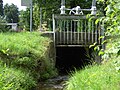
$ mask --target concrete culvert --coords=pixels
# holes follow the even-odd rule
[[[57,47],[56,50],[56,66],[60,74],[67,73],[70,71],[76,69],[74,68],[79,69],[91,63],[91,58],[90,60],[91,55],[89,54],[94,50],[87,48],[89,47]]]

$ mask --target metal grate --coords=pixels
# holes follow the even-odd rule
[[[95,24],[95,20],[98,18],[96,17],[93,18],[92,16],[92,19],[88,18],[85,17],[87,16],[80,16],[76,15],[78,16],[73,15],[75,16],[69,15],[71,16],[61,15],[54,15],[53,18],[54,22],[53,20],[54,24],[53,22],[54,26],[53,24],[54,33],[55,37],[54,35],[55,44],[58,45],[90,45],[96,42],[98,43],[96,44],[100,44],[102,42],[99,39],[100,35],[101,37],[102,31],[101,26],[101,22],[100,22],[97,24]]]

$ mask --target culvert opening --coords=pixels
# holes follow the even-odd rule
[[[58,70],[60,74],[69,73],[69,72],[74,70],[76,67],[76,69],[80,69],[84,67],[89,64],[91,64],[92,60],[91,62],[91,54],[93,51],[94,50],[87,48],[89,47],[57,47],[56,50],[56,67]]]

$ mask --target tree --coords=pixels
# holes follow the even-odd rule
[[[28,31],[29,31],[30,27],[30,9],[28,8],[27,7],[26,11],[22,10],[20,11],[19,20],[20,18],[19,23],[19,27]]]
[[[39,17],[40,11],[40,7],[42,7],[43,20],[47,21],[48,20],[52,19],[52,14],[60,14],[61,0],[34,0],[33,3],[33,12],[34,10],[33,15],[34,16],[36,17],[34,18],[33,19],[36,25],[34,26],[38,26],[39,24],[40,15]],[[92,0],[65,0],[66,2],[65,1],[66,8],[73,8],[77,6],[79,6],[83,9],[90,9],[92,5]],[[99,7],[97,8],[101,8],[102,5],[96,5]],[[84,12],[84,14],[87,14],[91,12],[89,12]]]
[[[48,21],[52,19],[52,14],[60,14],[61,0],[33,0],[33,23],[34,21],[33,25],[33,29],[35,29],[39,28],[40,22],[40,7],[42,7],[42,15],[43,23],[45,20],[45,24],[47,20]],[[90,9],[92,5],[92,0],[66,0],[66,8],[72,8],[78,6],[79,6],[83,9]],[[96,6],[98,6],[98,8],[101,8],[102,5],[101,4]],[[28,16],[29,18],[29,14],[25,14],[27,18]],[[84,14],[86,14],[89,12],[84,12]],[[27,22],[28,23],[29,23],[28,19]],[[23,24],[26,25],[28,24]]]
[[[0,15],[3,16],[3,0],[0,0]]]
[[[8,31],[8,28],[6,28],[6,23],[5,25],[6,22],[2,16],[0,16],[0,32],[4,32]]]
[[[4,16],[6,17],[6,21],[10,23],[18,23],[19,19],[19,14],[18,7],[16,5],[12,4],[10,5],[6,4],[4,7]]]

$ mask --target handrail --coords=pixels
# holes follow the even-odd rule
[[[75,15],[79,15],[82,14],[83,16],[83,12],[81,11],[91,11],[91,15],[96,15],[97,8],[96,7],[96,0],[92,0],[92,5],[91,9],[81,9],[80,6],[77,6],[71,9],[65,7],[65,0],[61,0],[61,9],[60,7],[61,13],[59,14],[66,14],[66,12],[64,11],[69,10],[71,12],[69,13],[70,15],[72,11]],[[74,10],[75,10],[75,11],[74,12]]]
[[[99,44],[101,43],[101,39],[100,41],[99,38],[104,32],[102,29],[102,23],[100,22],[99,21],[96,25],[95,20],[100,17],[95,16],[91,17],[93,16],[88,17],[84,15],[53,15],[54,20],[53,18],[54,25],[53,23],[54,36],[54,40],[56,43],[56,45],[69,45],[67,44],[74,45],[90,45],[96,42]],[[90,20],[88,19],[93,18]]]

